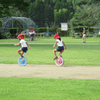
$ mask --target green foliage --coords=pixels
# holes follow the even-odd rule
[[[61,28],[57,28],[56,32],[61,36],[69,36],[70,34],[69,35],[70,31],[71,30],[65,31],[61,31]]]
[[[11,16],[14,15],[16,13],[16,15],[19,15],[19,14],[21,15],[19,11],[22,11],[25,12],[27,10],[27,8],[29,6],[29,3],[27,1],[24,0],[0,0],[0,17],[5,17],[5,16],[8,17],[8,16]],[[4,36],[4,34],[3,35],[0,33],[0,37],[1,37],[1,35],[2,35],[2,38],[3,36],[6,37],[6,36]],[[0,18],[0,27],[1,27],[1,23],[2,23]],[[16,12],[17,12],[17,13]]]
[[[39,27],[38,30],[39,33],[46,32],[47,30],[47,28],[45,27]]]
[[[30,4],[29,10],[27,14],[27,16],[28,16],[35,21],[35,22],[38,26],[42,26],[44,22],[44,6],[42,5],[44,5],[42,1],[38,0],[35,0],[34,2]]]
[[[52,25],[51,23],[50,29],[51,27],[51,32],[57,32],[58,26],[54,23]]]
[[[6,33],[2,30],[0,32],[0,39],[7,39],[11,37],[11,33],[10,32]]]
[[[56,32],[56,31],[58,27],[56,25],[52,24],[52,26],[48,28],[49,32]],[[46,32],[47,32],[47,27],[41,27],[37,28],[39,33]]]
[[[74,16],[71,20],[70,23],[71,21],[71,26],[79,26],[77,25],[83,26],[87,26],[89,28],[97,23],[98,21],[99,16],[100,12],[99,13],[100,10],[99,5],[80,5],[82,6],[77,6],[76,12]]]
[[[69,21],[72,17],[74,13],[72,12],[74,12],[73,9],[73,5],[71,1],[63,0],[59,1],[61,0],[57,0],[57,2],[50,0],[35,0],[31,2],[30,5],[29,10],[26,14],[26,16],[27,16],[34,20],[39,27],[45,27],[45,24],[48,24],[50,27],[52,23],[57,23],[55,24],[60,25],[61,22],[67,22],[68,19]]]
[[[74,14],[73,11],[74,13],[73,5],[71,1],[70,2],[63,0],[61,2],[61,3],[58,1],[55,6],[54,9],[55,7],[54,12],[54,17],[56,24],[57,22],[59,26],[59,23],[64,22],[66,22],[71,19]],[[64,1],[65,1],[65,2],[64,3]]]
[[[9,0],[11,1],[7,0],[0,0],[0,16],[11,16],[12,14],[10,11],[10,9],[17,9],[21,11],[23,11],[27,10],[27,8],[29,5],[29,3],[24,1],[25,0]]]
[[[53,10],[53,9],[51,5],[47,5],[46,3],[44,11],[44,22],[48,24],[50,26],[53,21],[54,21]],[[49,13],[48,14],[48,12],[49,12]]]
[[[11,1],[5,0],[0,0],[1,1],[0,4],[3,4],[0,7],[0,15],[3,16],[11,16],[11,15],[19,17],[17,16],[21,16],[20,17],[24,16],[28,17],[35,21],[35,22],[38,26],[39,27],[46,27],[47,24],[49,27],[54,23],[58,26],[60,26],[60,23],[63,22],[69,22],[69,23],[71,27],[73,32],[73,27],[76,26],[80,26],[84,25],[85,26],[89,26],[89,27],[95,24],[98,19],[98,23],[99,23],[100,15],[100,10],[98,10],[99,8],[100,1],[98,0],[9,0]],[[21,13],[19,12],[22,11]],[[22,12],[25,11],[27,12]]]
[[[70,21],[73,17],[73,19],[76,19],[76,16],[80,16],[78,14],[79,12],[77,6],[78,4],[78,6],[87,5],[87,4],[90,5],[93,3],[97,4],[96,3],[96,1],[94,0],[85,0],[87,1],[81,0],[52,0],[54,1],[50,0],[33,0],[31,4],[31,8],[28,13],[29,17],[35,21],[38,25],[39,26],[45,26],[45,23],[49,25],[50,27],[52,23],[54,23],[58,25],[60,25],[61,22],[65,22],[69,21],[72,22]],[[78,26],[83,24],[84,20],[83,20],[82,24],[81,24],[77,22],[81,22],[80,21],[78,18],[75,22],[75,25],[79,25]],[[87,16],[86,13],[81,13],[80,15],[84,14],[83,17],[86,17]],[[38,3],[39,5],[40,3],[39,7],[34,6]],[[74,16],[75,13],[75,18]],[[42,8],[42,12],[41,10]],[[41,18],[39,17],[41,16]],[[88,13],[88,10],[87,11]],[[41,12],[41,15],[40,14]],[[40,19],[42,20],[39,20]],[[71,26],[72,28],[72,25]]]

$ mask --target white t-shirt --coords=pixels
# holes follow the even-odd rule
[[[99,37],[100,35],[100,30],[99,32]]]
[[[83,34],[83,36],[86,36],[86,34]]]
[[[33,31],[33,34],[35,34],[35,31]]]
[[[62,40],[63,41],[61,38],[61,42],[59,39],[55,40],[59,43],[56,44],[59,46],[63,46]]]
[[[30,36],[32,33],[33,32],[29,32]]]
[[[35,31],[31,32],[29,32],[30,36],[32,34],[35,34]]]
[[[20,42],[22,47],[27,47],[26,41],[23,39],[21,39]]]

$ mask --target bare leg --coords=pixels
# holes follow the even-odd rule
[[[29,35],[29,38],[31,42],[31,35]]]
[[[31,37],[29,34],[29,39]]]
[[[54,51],[53,49],[53,52],[55,56],[56,57],[57,57],[56,52],[57,52],[56,48]]]
[[[20,49],[19,48],[18,52],[20,56],[23,56],[24,52]]]
[[[31,38],[32,42],[33,40],[33,35]]]
[[[59,52],[59,56],[62,57],[62,54],[61,56],[62,52]]]

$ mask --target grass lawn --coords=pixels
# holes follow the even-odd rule
[[[70,79],[53,79],[33,78],[26,78],[4,77],[0,77],[0,100],[100,100],[100,80],[88,80]],[[67,48],[63,54],[62,54],[65,61],[64,65],[100,65],[99,56],[100,58],[100,45],[98,44],[66,44]],[[54,64],[53,57],[54,59],[53,51],[52,53],[53,49],[54,49],[52,44],[30,44],[32,48],[33,49],[28,50],[28,51],[25,55],[25,56],[27,59],[29,64]],[[5,42],[6,44],[0,44],[0,63],[17,63],[18,58],[19,56],[17,52],[17,51],[20,47],[21,46],[14,47],[13,43],[18,43],[19,42],[18,39],[2,39],[1,38],[0,43]],[[29,41],[29,39],[26,40],[30,43],[53,43],[56,41],[52,38],[46,38],[44,39],[37,39],[34,41]],[[72,37],[62,37],[65,43],[82,43],[82,39],[72,39]],[[87,38],[87,43],[98,43],[99,39],[100,38],[96,38],[92,37],[93,38]],[[13,44],[7,44],[8,43],[12,43]]]
[[[52,35],[52,37],[42,38],[37,38],[33,41],[30,41],[29,38],[25,38],[25,41],[26,39],[28,43],[54,43],[55,41],[53,37]],[[65,43],[82,43],[83,42],[82,38],[78,38],[66,37],[61,37]],[[99,38],[92,37],[88,37],[87,39],[86,37],[86,42],[89,43],[99,43]],[[2,42],[13,43],[17,43],[18,41],[18,39],[0,39],[1,44]]]
[[[68,65],[98,65],[99,67],[100,63],[100,59],[99,61],[100,53],[100,45],[98,44],[66,44],[67,48],[67,50],[65,50],[63,54],[62,53],[65,63],[63,64]],[[54,57],[53,51],[54,47],[53,49],[53,44],[30,44],[32,48],[33,49],[29,49],[27,53],[26,52],[25,56],[27,59],[29,64],[55,64],[53,59]],[[0,63],[17,63],[18,58],[20,57],[17,52],[18,49],[20,49],[20,46],[15,46],[12,44],[0,44]]]
[[[51,79],[33,78],[0,78],[0,99],[3,100],[100,100],[100,80],[87,80],[63,79]]]

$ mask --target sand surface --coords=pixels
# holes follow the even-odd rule
[[[25,66],[20,66],[17,64],[0,64],[0,77],[27,77],[42,78],[55,78],[70,79],[100,79],[100,66],[75,66],[77,65],[73,66],[65,65],[59,67],[55,65],[42,65],[28,64]]]

